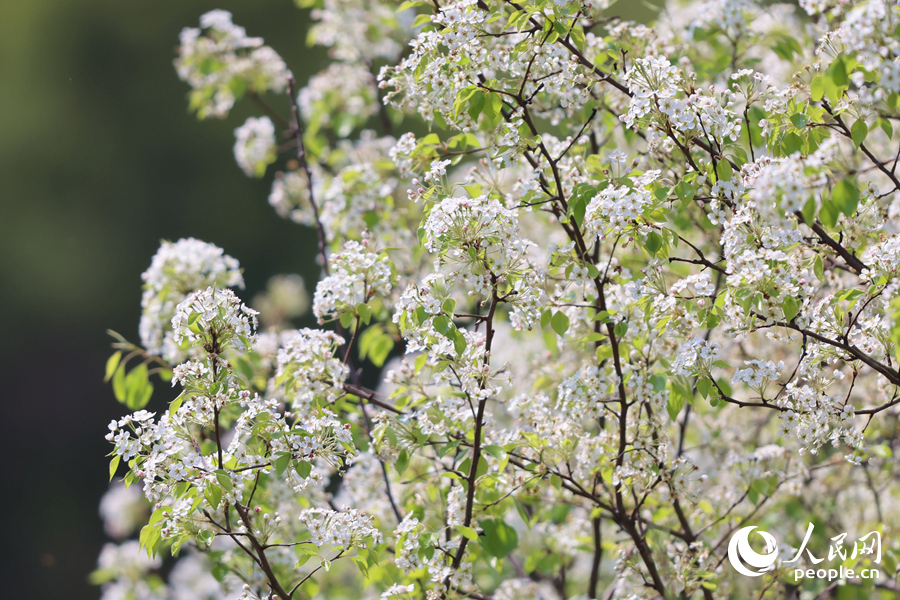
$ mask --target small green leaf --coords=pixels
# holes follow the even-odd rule
[[[790,116],[790,120],[797,129],[802,129],[806,127],[810,120],[809,116],[803,113],[797,113]]]
[[[838,55],[835,59],[830,67],[829,66],[828,72],[832,81],[836,86],[841,87],[847,86],[849,84],[849,80],[843,56]]]
[[[654,231],[651,231],[647,236],[646,241],[644,245],[645,249],[652,255],[655,255],[661,247],[663,241],[661,236]]]
[[[124,379],[125,393],[125,404],[132,410],[140,410],[148,403],[153,391],[153,386],[149,383],[148,370],[146,363],[136,366]]]
[[[296,470],[299,476],[304,479],[308,478],[311,472],[312,467],[310,463],[305,461],[299,461],[296,465]]]
[[[782,138],[781,145],[781,149],[784,156],[789,156],[797,152],[800,152],[802,148],[802,140],[796,133],[788,133]]]
[[[462,356],[465,351],[467,344],[464,334],[457,329],[455,329],[455,334],[452,338],[454,343],[454,349],[458,356]]]
[[[716,166],[716,173],[719,179],[723,181],[728,181],[732,179],[733,175],[733,170],[731,166],[729,161],[724,158],[718,162]]]
[[[868,134],[868,127],[863,119],[857,119],[851,127],[851,136],[855,146],[858,148],[865,140]]]
[[[291,459],[291,454],[286,452],[281,454],[272,462],[278,475],[283,475],[290,463]]]
[[[500,559],[504,558],[510,554],[518,545],[518,536],[516,530],[500,519],[488,519],[480,522],[484,535],[478,540],[483,548],[491,555]]]
[[[124,364],[116,370],[112,379],[112,385],[115,398],[121,403],[125,403],[126,399],[125,370]]]
[[[542,311],[541,318],[541,328],[544,329],[549,325],[553,313],[551,309],[547,308]]]
[[[820,75],[813,78],[810,84],[810,95],[812,100],[816,102],[820,101],[824,96],[826,87],[825,84],[826,82],[825,77]]]
[[[220,504],[222,495],[222,491],[219,486],[212,484],[208,484],[204,492],[204,496],[211,508],[216,509]]]
[[[122,351],[118,351],[108,358],[106,365],[104,382],[109,381],[115,372],[119,365],[122,355]]]
[[[667,405],[668,412],[672,420],[675,421],[685,404],[685,400],[684,395],[673,386],[670,392]]]
[[[461,525],[456,525],[455,527],[463,536],[471,541],[478,541],[478,535],[476,531],[472,528]]]
[[[398,474],[398,475],[402,476],[408,465],[410,457],[408,452],[405,449],[400,451],[400,452],[394,466]]]
[[[847,216],[851,216],[857,211],[859,200],[859,192],[854,183],[847,179],[841,179],[835,186],[832,193],[832,198],[836,207]]]
[[[229,492],[233,492],[234,486],[233,481],[226,471],[222,470],[219,470],[215,472],[218,483],[221,485],[223,489]]]
[[[785,321],[789,322],[799,313],[800,303],[794,296],[787,296],[783,299],[782,306],[784,313]]]
[[[113,479],[117,470],[121,460],[121,455],[117,454],[111,461],[109,467],[109,482]]]
[[[702,377],[696,381],[696,389],[705,399],[708,395],[710,389],[712,385],[712,381],[707,377]]]
[[[450,337],[452,332],[455,328],[449,318],[444,315],[439,315],[434,317],[432,322],[434,329],[446,337]]]
[[[443,302],[442,307],[443,312],[451,318],[455,313],[456,301],[452,299],[448,299]]]
[[[839,211],[831,199],[823,199],[822,206],[819,213],[819,218],[824,225],[829,228],[834,228],[837,222]]]
[[[569,319],[565,313],[561,311],[557,311],[552,317],[550,321],[551,326],[556,333],[561,336],[564,336],[569,327],[570,323]]]
[[[369,324],[371,319],[372,313],[371,309],[366,303],[362,303],[356,306],[356,311],[360,318],[363,323],[367,325]]]

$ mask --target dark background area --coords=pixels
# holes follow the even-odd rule
[[[197,25],[200,14],[215,7],[229,10],[250,35],[260,35],[282,55],[301,83],[326,64],[324,51],[305,47],[308,12],[299,10],[288,0],[80,0],[3,0],[0,4],[0,303],[1,459],[0,483],[3,598],[74,599],[98,598],[100,592],[86,580],[106,539],[96,507],[108,484],[106,423],[126,413],[102,379],[111,340],[104,331],[111,327],[137,342],[142,274],[161,240],[193,236],[217,244],[242,263],[248,288],[240,295],[248,302],[273,274],[297,272],[313,282],[319,269],[310,261],[316,244],[310,230],[280,219],[266,202],[271,179],[249,180],[232,159],[233,129],[258,110],[248,101],[241,102],[227,120],[198,122],[187,110],[187,85],[178,80],[172,63],[182,27]],[[170,389],[158,384],[150,409],[160,409],[171,396]],[[287,98],[272,98],[271,103],[286,112]]]

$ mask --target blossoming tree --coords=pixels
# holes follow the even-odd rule
[[[277,53],[217,9],[183,32],[175,68],[190,88],[190,107],[200,119],[226,116],[238,100],[260,109],[235,132],[236,163],[250,177],[273,177],[269,204],[317,239],[321,275],[310,306],[321,328],[294,330],[289,321],[307,308],[302,279],[280,275],[250,307],[238,295],[244,283],[237,259],[195,238],[163,243],[145,274],[139,345],[119,337],[106,370],[117,398],[134,412],[110,423],[111,477],[124,475],[102,502],[109,533],[124,542],[104,548],[95,576],[106,598],[340,598],[511,599],[831,597],[837,585],[793,574],[824,559],[882,570],[881,579],[843,581],[840,598],[895,597],[900,518],[895,462],[900,398],[897,345],[900,334],[900,184],[894,123],[900,121],[900,2],[800,0],[800,7],[744,0],[670,1],[652,27],[620,20],[604,0],[299,0],[313,15],[310,42],[328,47],[332,63],[301,88]],[[782,544],[778,561],[755,577],[739,574],[725,560],[731,534],[749,525],[772,531]],[[879,553],[841,551],[832,535],[879,532]],[[174,386],[164,413],[144,410],[159,380]]]

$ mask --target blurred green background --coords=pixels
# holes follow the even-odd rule
[[[244,101],[226,121],[197,122],[187,111],[187,86],[178,80],[172,64],[181,28],[197,25],[200,14],[215,7],[230,10],[251,35],[259,35],[280,52],[302,83],[325,64],[325,52],[305,48],[308,12],[299,10],[288,0],[75,0],[2,0],[0,6],[0,290],[3,388],[0,393],[2,538],[3,597],[75,600],[100,596],[86,580],[105,538],[96,507],[106,487],[106,423],[125,413],[101,378],[111,339],[104,332],[110,327],[137,341],[141,278],[160,240],[194,236],[220,245],[245,267],[248,301],[274,273],[299,272],[312,282],[319,270],[311,261],[315,245],[311,230],[280,220],[266,202],[270,180],[248,180],[232,158],[233,131],[256,107]],[[162,407],[170,392],[158,385],[151,409]],[[271,102],[286,112],[288,100],[276,97]]]

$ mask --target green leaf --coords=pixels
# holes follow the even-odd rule
[[[355,315],[351,312],[343,312],[340,317],[340,321],[341,325],[345,328],[349,328],[353,321]]]
[[[444,315],[439,315],[434,317],[433,321],[432,321],[434,329],[444,336],[449,338],[453,329],[455,328],[449,318]]]
[[[696,389],[705,399],[708,395],[710,389],[712,385],[712,381],[707,377],[702,377],[696,381]]]
[[[849,80],[843,56],[838,55],[828,70],[829,76],[834,84],[839,87],[843,87],[849,85]]]
[[[394,339],[389,335],[384,333],[378,337],[377,337],[368,355],[370,361],[377,367],[383,366],[394,347]]]
[[[272,461],[276,471],[279,475],[283,475],[290,463],[291,457],[290,453],[285,452],[280,454],[274,461]]]
[[[569,207],[569,211],[576,223],[580,226],[583,224],[586,212],[587,200],[584,196],[579,195],[572,199]]]
[[[733,170],[731,166],[729,161],[724,158],[718,162],[716,166],[716,173],[719,180],[727,181],[732,179],[733,175]]]
[[[655,255],[661,247],[663,241],[661,236],[654,231],[651,231],[647,236],[646,241],[644,245],[645,249],[652,255]]]
[[[547,308],[542,311],[540,324],[542,329],[546,329],[546,328],[550,323],[551,318],[553,313],[551,309]]]
[[[782,305],[785,321],[789,322],[798,314],[800,306],[800,301],[793,296],[786,296],[783,300]]]
[[[810,119],[808,115],[801,113],[797,113],[790,116],[790,120],[797,129],[801,129],[805,128],[810,121]]]
[[[823,199],[822,206],[819,213],[819,218],[824,225],[829,228],[835,228],[839,214],[839,211],[832,199]]]
[[[825,77],[820,75],[813,78],[810,84],[810,95],[812,100],[816,102],[820,101],[824,96],[826,88],[825,84],[826,82]]]
[[[456,525],[455,527],[463,536],[471,541],[478,541],[478,535],[476,531],[472,528],[461,525]]]
[[[414,20],[412,26],[414,28],[418,27],[424,24],[431,23],[431,14],[418,14]]]
[[[305,461],[299,461],[296,465],[296,470],[299,476],[304,479],[308,478],[311,472],[312,467],[310,463]]]
[[[832,193],[832,200],[834,201],[835,207],[849,217],[853,215],[857,209],[859,201],[859,192],[854,183],[847,179],[841,179],[835,186]]]
[[[119,365],[122,355],[122,351],[117,351],[108,359],[106,364],[104,382],[109,381],[115,372]]]
[[[178,410],[182,404],[185,398],[185,393],[183,392],[170,403],[169,412],[170,415],[174,415]]]
[[[684,181],[680,181],[675,187],[675,191],[677,196],[686,204],[692,200],[695,195],[696,191],[690,184]]]
[[[509,459],[507,451],[501,446],[493,445],[484,446],[484,452],[498,460],[498,469],[501,473],[505,469]]]
[[[219,486],[212,484],[208,484],[204,492],[204,496],[211,508],[216,509],[220,504],[222,495],[222,491]]]
[[[621,321],[615,324],[614,331],[615,335],[620,338],[626,334],[629,326],[627,321]]]
[[[851,127],[851,136],[855,146],[858,148],[865,140],[868,134],[868,127],[863,119],[857,119]]]
[[[569,328],[570,321],[566,314],[562,311],[558,311],[551,317],[550,324],[553,329],[558,335],[563,336]]]
[[[152,395],[153,387],[149,382],[148,371],[146,364],[140,364],[125,377],[125,404],[132,410],[139,410],[145,407]]]
[[[480,90],[476,90],[470,97],[468,100],[468,105],[467,112],[472,119],[476,121],[478,120],[478,116],[483,112],[485,105],[485,96],[484,92]]]
[[[803,206],[802,213],[805,222],[810,225],[814,222],[815,218],[816,202],[814,198],[810,197]]]
[[[124,364],[122,367],[116,370],[112,379],[112,385],[115,398],[121,403],[125,403],[126,399],[125,370]]]
[[[233,482],[231,478],[226,471],[222,470],[215,471],[217,481],[221,485],[223,489],[229,492],[233,492]]]
[[[111,461],[109,467],[109,482],[113,479],[117,470],[121,460],[121,455],[117,454]]]
[[[452,299],[448,299],[443,302],[442,307],[443,312],[448,316],[452,317],[455,313],[456,301]]]
[[[685,396],[673,386],[670,392],[667,405],[668,412],[672,420],[675,421],[685,404]]]
[[[371,308],[365,303],[361,303],[356,306],[356,311],[360,318],[363,323],[367,325],[370,323],[372,312]]]
[[[802,140],[796,133],[788,133],[782,138],[781,145],[781,149],[784,156],[789,156],[797,152],[800,152],[802,148]]]
[[[484,535],[478,540],[483,548],[491,555],[500,559],[504,558],[510,554],[518,545],[518,536],[516,530],[500,519],[488,519],[480,522]]]
[[[461,356],[465,351],[467,344],[464,334],[457,329],[455,331],[455,336],[453,336],[454,348],[458,356]]]
[[[405,450],[401,450],[396,461],[395,465],[394,465],[398,475],[402,476],[408,465],[410,457],[408,452],[404,449]]]

